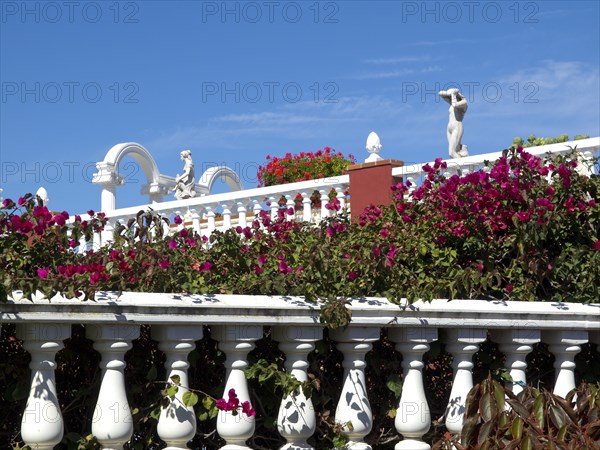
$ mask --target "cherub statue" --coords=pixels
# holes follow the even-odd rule
[[[468,156],[468,150],[466,145],[461,144],[461,140],[464,133],[462,121],[466,112],[468,107],[466,98],[455,87],[446,91],[440,91],[439,96],[451,105],[449,109],[449,120],[447,130],[447,136],[449,148],[449,153],[450,157],[455,158],[465,157]]]
[[[195,196],[195,180],[194,165],[191,156],[191,150],[183,150],[180,154],[181,159],[184,163],[183,173],[181,175],[177,175],[175,188],[173,189],[174,195],[177,200],[187,199]]]

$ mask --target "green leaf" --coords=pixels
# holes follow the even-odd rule
[[[174,397],[178,391],[179,387],[175,385],[171,385],[166,388],[166,393],[168,397]]]
[[[523,421],[520,417],[516,417],[513,421],[511,427],[511,433],[513,438],[516,439],[521,439],[523,430]]]
[[[199,399],[197,394],[191,391],[188,391],[183,394],[182,399],[183,402],[186,407],[192,407],[197,404]]]
[[[180,376],[178,375],[174,375],[170,377],[171,382],[175,385],[179,386],[180,384]]]
[[[386,384],[386,387],[391,391],[393,392],[396,398],[400,398],[400,397],[402,393],[402,382],[397,374],[393,374],[388,377]]]

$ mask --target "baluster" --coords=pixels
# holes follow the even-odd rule
[[[445,331],[446,348],[453,358],[453,369],[454,377],[448,405],[446,409],[446,418],[445,423],[448,430],[453,433],[458,434],[462,431],[466,399],[468,393],[473,386],[472,371],[474,366],[472,362],[472,355],[479,350],[479,344],[486,340],[487,331],[483,329],[454,328]]]
[[[192,228],[194,232],[198,235],[201,235],[201,231],[200,216],[197,209],[196,210],[195,208],[190,210],[191,214]]]
[[[258,200],[254,199],[253,201],[252,199],[253,206],[253,210],[254,220],[259,220],[260,216],[260,212],[262,211],[262,207],[260,202]]]
[[[314,449],[305,441],[313,435],[316,428],[316,419],[312,399],[305,397],[302,391],[288,395],[282,401],[278,416],[278,430],[281,436],[286,439],[287,444],[281,447],[281,450],[289,450]],[[322,338],[322,327],[274,327],[273,332],[273,339],[279,342],[279,348],[286,354],[285,369],[299,381],[304,382],[308,380],[307,369],[309,365],[307,361],[307,356],[315,347],[314,342]]]
[[[330,213],[330,211],[326,206],[329,202],[329,198],[328,194],[326,190],[319,190],[320,195],[321,207],[321,216],[320,220],[329,217]]]
[[[295,215],[295,204],[293,195],[287,194],[286,196],[285,194],[286,202],[286,219],[287,221],[291,221],[294,219]],[[292,214],[289,214],[288,211],[290,211],[291,208]]]
[[[101,354],[102,381],[92,421],[92,432],[105,450],[122,450],[125,443],[130,440],[133,433],[133,422],[126,394],[124,371],[125,367],[124,356],[126,352],[132,348],[132,340],[139,338],[139,325],[123,324],[113,325],[86,325],[86,337],[94,341],[93,347]]]
[[[231,212],[229,203],[223,203],[222,206],[223,212],[222,231],[226,231],[231,228]]]
[[[307,192],[302,192],[301,194],[302,198],[303,214],[303,221],[308,222],[312,222],[312,202],[310,194]]]
[[[194,341],[203,338],[203,330],[201,326],[183,325],[158,325],[152,327],[152,338],[159,342],[159,349],[165,353],[166,357],[165,367],[168,374],[168,379],[174,376],[178,376],[180,380],[180,385],[173,401],[169,402],[167,406],[162,406],[160,416],[157,427],[157,431],[160,437],[167,445],[166,450],[174,450],[189,449],[186,445],[194,436],[196,432],[196,418],[193,407],[186,407],[183,402],[183,396],[189,389],[188,372],[189,364],[186,357],[195,347]]]
[[[55,377],[55,371],[56,367],[55,358],[56,353],[64,347],[62,340],[70,338],[71,328],[69,324],[62,324],[24,323],[17,325],[17,336],[23,340],[23,347],[31,354],[31,361],[29,365],[31,369],[31,385],[29,395],[22,419],[21,426],[21,436],[24,442],[33,449],[50,450],[62,441],[64,430],[64,425],[56,392]]]
[[[429,407],[425,395],[422,376],[422,370],[424,366],[422,359],[423,354],[429,350],[429,344],[437,339],[437,329],[429,328],[390,328],[389,333],[389,339],[396,344],[396,350],[401,353],[403,357],[402,364],[404,375],[403,389],[396,414],[395,425],[398,432],[405,437],[395,446],[395,450],[429,450],[430,446],[422,440],[422,436],[430,429],[431,420]]]
[[[539,330],[528,328],[523,329],[505,330],[493,330],[493,336],[494,340],[499,343],[499,348],[501,352],[505,354],[505,366],[509,371],[512,379],[512,383],[506,383],[507,389],[511,390],[515,395],[522,391],[527,384],[526,373],[527,364],[526,359],[527,355],[532,351],[534,344],[540,342],[541,334]]]
[[[549,344],[549,351],[554,355],[555,359],[554,365],[556,372],[555,384],[553,393],[564,398],[571,390],[576,388],[574,375],[575,363],[574,361],[575,355],[581,351],[580,345],[584,344],[588,342],[587,332],[579,330],[548,330],[543,332],[542,337],[542,341]]]
[[[408,177],[407,179],[407,183],[410,182],[410,186],[408,188],[408,198],[409,200],[412,199],[412,194],[416,189],[416,183],[414,178],[412,177]]]
[[[238,224],[241,228],[246,228],[247,226],[247,210],[244,203],[240,201],[241,202],[237,202]]]
[[[371,450],[371,446],[365,443],[363,439],[371,431],[373,423],[371,406],[368,398],[365,375],[366,362],[365,356],[372,348],[372,343],[380,339],[380,329],[373,327],[354,327],[332,331],[329,336],[337,342],[336,346],[344,355],[343,365],[344,369],[344,384],[336,410],[335,417],[336,422],[344,424],[344,434],[348,435],[350,441],[346,447],[350,450]],[[352,423],[352,430],[345,426],[348,422]]]
[[[346,205],[346,200],[345,191],[344,187],[336,187],[335,189],[337,193],[336,195],[337,199],[339,202],[340,209],[337,214],[341,214],[344,210]]]
[[[216,227],[215,224],[215,213],[212,206],[206,206],[207,214],[206,212],[207,220],[207,236],[210,237],[210,235],[214,232]]]
[[[240,403],[250,400],[247,383],[244,371],[248,365],[247,355],[255,346],[253,342],[261,338],[263,334],[262,326],[256,325],[224,325],[212,327],[212,337],[219,342],[219,347],[226,355],[226,383],[223,396],[227,399],[229,390],[234,388]],[[219,411],[217,419],[217,432],[226,442],[225,446],[221,447],[222,450],[230,450],[251,449],[244,443],[253,435],[255,428],[255,416],[250,417],[240,411],[234,416],[231,412]]]
[[[113,236],[114,230],[113,221],[109,219],[105,225],[103,230],[100,233],[100,245],[102,246],[106,246],[110,244],[113,240]],[[116,222],[116,219],[112,219],[115,220]]]
[[[270,206],[271,210],[271,219],[275,222],[278,218],[278,213],[279,207],[277,198],[272,196],[273,197],[269,197]]]

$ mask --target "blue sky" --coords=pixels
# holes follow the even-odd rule
[[[374,130],[382,137],[382,156],[416,163],[447,155],[447,106],[434,94],[440,89],[458,85],[469,101],[463,140],[472,154],[502,150],[517,136],[600,135],[600,1],[481,1],[473,2],[349,1],[297,2],[127,1],[29,2],[0,0],[0,185],[3,197],[14,198],[43,186],[49,191],[51,209],[76,213],[100,206],[100,188],[90,183],[95,164],[116,143],[134,141],[144,145],[153,155],[162,174],[174,175],[181,171],[180,150],[191,148],[197,173],[211,165],[227,164],[239,172],[246,187],[256,187],[256,167],[265,162],[265,156],[313,150],[329,146],[364,160],[366,136]],[[142,172],[130,161],[124,161],[120,169],[128,184],[118,190],[117,207],[146,202],[138,193],[145,181]]]

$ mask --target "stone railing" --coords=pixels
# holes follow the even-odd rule
[[[597,168],[593,166],[589,167],[587,165],[592,158],[597,155],[600,144],[600,137],[579,140],[534,147],[524,148],[527,152],[534,155],[541,156],[548,154],[565,154],[575,148],[579,155],[580,166],[582,173],[588,174],[593,173],[597,173]],[[483,169],[486,161],[493,162],[502,156],[502,152],[494,152],[485,154],[469,156],[468,157],[444,160],[447,165],[446,176],[458,173],[465,175]],[[397,177],[402,177],[403,179],[411,181],[413,185],[412,190],[419,184],[423,177],[423,173],[422,168],[426,163],[405,163],[404,166],[393,169],[392,174]],[[433,167],[433,162],[428,163]]]
[[[346,203],[349,180],[348,174],[334,177],[260,188],[211,195],[187,199],[140,205],[106,212],[108,223],[103,232],[96,234],[93,239],[93,243],[88,243],[82,240],[79,249],[84,251],[92,245],[96,247],[103,245],[112,240],[113,232],[118,223],[126,224],[129,218],[135,217],[138,212],[152,210],[168,218],[178,215],[183,218],[185,227],[190,227],[202,236],[208,236],[215,230],[224,230],[239,226],[243,228],[251,224],[252,220],[263,210],[268,210],[272,217],[277,217],[280,210],[284,210],[288,220],[294,220],[318,223],[325,217],[335,213],[325,206],[330,202],[330,191],[334,190],[342,211]],[[319,194],[321,206],[317,209],[312,206],[311,197],[316,190]],[[81,214],[82,220],[89,220],[88,214]],[[298,194],[301,198],[301,207],[296,203]],[[288,213],[291,207],[294,211],[293,215]],[[278,203],[284,198],[285,204]]]
[[[307,357],[323,334],[319,319],[319,307],[300,298],[269,296],[219,295],[206,296],[147,293],[98,293],[95,301],[84,302],[64,299],[11,299],[1,307],[0,323],[16,323],[17,335],[31,356],[31,388],[26,408],[22,416],[21,438],[32,448],[51,449],[60,442],[65,432],[55,384],[55,356],[71,333],[71,324],[83,324],[88,338],[101,355],[102,381],[90,429],[104,448],[119,449],[132,437],[133,427],[124,375],[124,356],[138,337],[140,324],[150,325],[152,337],[166,357],[165,367],[169,376],[179,375],[182,386],[188,386],[187,357],[203,334],[203,326],[209,326],[212,337],[227,356],[225,392],[234,387],[241,401],[250,399],[244,371],[249,353],[268,326],[286,357],[285,367],[300,381],[307,380]],[[335,414],[336,422],[352,422],[349,449],[371,449],[363,440],[373,426],[371,407],[365,379],[366,355],[380,338],[383,328],[401,356],[404,379],[395,422],[397,433],[403,437],[395,449],[428,449],[423,437],[431,426],[431,416],[424,390],[422,357],[440,336],[453,358],[454,379],[445,417],[447,430],[461,433],[466,395],[472,386],[472,356],[486,339],[496,342],[506,357],[506,366],[513,379],[512,392],[520,391],[525,383],[526,358],[535,343],[545,342],[555,358],[556,379],[553,392],[562,396],[575,387],[575,356],[588,341],[600,345],[600,306],[596,304],[513,302],[466,300],[419,302],[401,307],[381,298],[363,298],[351,300],[352,322],[346,329],[328,333],[344,356],[344,383]],[[315,432],[316,416],[311,400],[298,396],[282,399],[278,417],[278,430],[287,443],[283,448],[312,449],[305,441]],[[194,410],[175,400],[162,408],[157,432],[169,449],[183,449],[196,432]],[[215,428],[227,444],[224,448],[244,449],[255,428],[254,417],[220,411]],[[180,389],[177,395],[180,400],[186,389]],[[298,416],[303,420],[286,420]]]
[[[325,217],[329,217],[335,212],[326,207],[330,199],[330,194],[333,189],[340,204],[340,212],[344,210],[350,212],[351,198],[348,194],[350,190],[349,174],[341,176],[267,187],[197,197],[189,199],[145,204],[104,212],[109,220],[104,231],[95,235],[92,242],[81,241],[78,251],[83,252],[87,249],[104,245],[112,240],[114,230],[118,223],[125,224],[141,210],[147,211],[151,209],[166,217],[180,216],[185,220],[182,226],[191,227],[200,235],[208,236],[215,230],[226,230],[232,227],[246,227],[263,210],[267,210],[273,218],[283,209],[288,220],[294,220],[318,223]],[[528,152],[537,155],[566,153],[576,146],[582,162],[588,161],[596,155],[600,145],[600,137],[557,144],[527,148]],[[501,156],[501,152],[497,152],[444,161],[448,164],[447,174],[459,173],[464,174],[481,169],[486,161],[494,161]],[[411,191],[420,183],[423,177],[422,167],[427,163],[405,165],[392,169],[392,176],[412,181]],[[321,207],[313,208],[311,197],[315,191],[319,192]],[[591,167],[587,174],[596,172],[596,167]],[[90,217],[86,214],[81,214],[83,221]],[[287,214],[291,207],[294,214]],[[283,197],[285,204],[279,203]],[[301,202],[295,199],[301,196]]]

